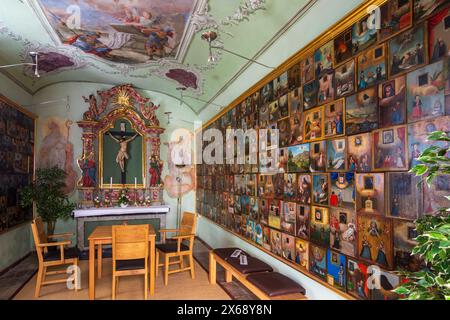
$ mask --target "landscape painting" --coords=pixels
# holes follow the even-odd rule
[[[50,24],[61,42],[80,49],[85,52],[113,62],[132,64],[143,63],[162,58],[175,58],[183,40],[184,32],[195,4],[197,0],[178,0],[170,2],[162,0],[147,1],[143,0],[137,0],[127,3],[123,1],[105,0],[82,0],[75,2],[68,0],[40,0],[43,11]],[[65,9],[75,5],[79,8],[82,19],[81,27],[72,26],[75,22],[71,13]]]
[[[302,144],[300,145],[292,146],[288,147],[288,151],[289,155],[288,160],[288,172],[309,172],[310,160],[309,156],[310,152],[310,144]]]
[[[376,88],[370,88],[348,97],[346,100],[346,133],[349,135],[371,131],[378,128],[378,97]]]

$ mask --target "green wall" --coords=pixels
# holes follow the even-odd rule
[[[19,226],[18,226],[7,232],[0,235],[0,272],[30,252],[31,248],[31,231],[29,222]],[[21,105],[25,105],[30,104],[32,100],[32,96],[17,85],[4,75],[0,73],[0,93],[17,103]]]

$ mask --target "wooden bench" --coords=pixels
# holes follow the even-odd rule
[[[255,258],[253,258],[244,252],[242,253],[248,256],[249,266],[255,261],[257,265],[254,272],[250,272],[252,268],[248,268],[244,273],[237,268],[239,258],[226,257],[226,253],[232,252],[238,248],[216,249],[223,250],[218,253],[214,250],[209,251],[209,280],[212,285],[216,285],[217,263],[225,269],[225,282],[231,282],[234,277],[261,300],[306,300],[305,291],[302,287],[290,279],[283,275],[273,271],[271,267]],[[268,268],[264,268],[265,264]],[[270,282],[270,286],[266,285]]]

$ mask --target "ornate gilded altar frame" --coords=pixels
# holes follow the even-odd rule
[[[146,171],[150,167],[152,159],[160,160],[160,136],[165,130],[159,126],[159,122],[155,113],[159,106],[153,104],[150,98],[145,97],[135,90],[131,84],[124,84],[91,94],[89,98],[83,97],[89,108],[83,115],[83,120],[76,122],[82,130],[83,153],[77,160],[78,166],[82,174],[77,184],[79,195],[79,204],[89,207],[93,206],[96,192],[100,192],[105,196],[108,192],[108,197],[112,203],[117,201],[120,191],[125,188],[134,189],[135,184],[113,184],[111,189],[109,183],[103,183],[103,134],[112,127],[115,121],[119,119],[127,120],[135,131],[142,137],[142,183],[136,185],[137,190],[149,197],[152,204],[159,205],[163,204],[163,185],[150,185],[150,178]],[[85,170],[90,170],[90,164],[95,170],[95,183],[92,183],[92,177],[87,176]],[[84,166],[91,153],[93,154],[92,163]],[[87,177],[91,184],[87,185],[83,179]]]

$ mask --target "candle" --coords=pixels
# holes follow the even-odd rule
[[[135,184],[135,189],[137,189],[137,177],[134,178]]]
[[[113,178],[111,176],[110,178],[110,189],[112,189],[112,182]]]

